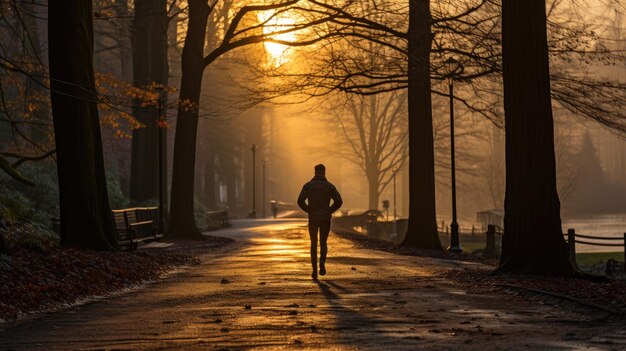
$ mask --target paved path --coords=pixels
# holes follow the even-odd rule
[[[373,350],[458,349],[490,350],[495,349],[620,349],[625,347],[626,333],[620,324],[591,322],[577,314],[509,295],[488,296],[473,293],[470,286],[460,286],[437,277],[437,272],[443,269],[463,269],[467,264],[424,258],[400,256],[382,252],[357,249],[349,242],[331,235],[327,276],[314,283],[309,276],[307,237],[302,222],[279,221],[253,228],[237,228],[219,233],[239,240],[226,249],[200,257],[202,263],[138,291],[45,315],[33,320],[0,325],[0,349],[54,350],[73,349],[158,349],[227,350],[257,348],[262,349],[369,349]]]

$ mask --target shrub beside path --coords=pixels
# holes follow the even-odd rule
[[[262,221],[246,228],[252,222],[240,221],[230,230],[214,233],[233,238],[238,241],[218,251],[200,254],[200,263],[138,291],[22,321],[0,324],[0,349],[56,350],[75,349],[159,349],[228,350],[255,348],[268,349],[331,349],[412,350],[425,348],[449,350],[466,349],[557,349],[582,348],[602,350],[626,348],[625,321],[556,306],[541,301],[504,293],[486,293],[471,284],[447,278],[445,272],[481,269],[481,263],[452,261],[426,257],[404,256],[356,247],[351,241],[331,235],[329,246],[328,274],[317,282],[311,280],[308,259],[308,235],[302,221]]]

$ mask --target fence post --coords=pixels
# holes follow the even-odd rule
[[[576,260],[575,235],[575,229],[568,229],[567,234],[568,232],[568,238],[569,254],[570,260],[572,264],[575,268],[578,268]]]
[[[497,255],[496,248],[495,242],[496,244],[496,226],[491,224],[487,226],[486,239],[486,246],[484,251],[483,254],[484,257],[489,257],[489,258],[498,256]]]

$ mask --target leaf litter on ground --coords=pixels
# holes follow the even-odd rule
[[[89,297],[102,296],[139,285],[146,282],[153,281],[180,266],[197,264],[198,260],[192,255],[208,248],[218,247],[233,240],[216,237],[207,237],[207,240],[200,242],[177,241],[173,246],[165,249],[153,249],[130,252],[121,252],[82,250],[55,246],[46,247],[45,250],[15,247],[8,255],[1,255],[0,278],[0,321],[12,320],[30,312],[52,310],[75,303]],[[197,250],[199,244],[203,249]]]

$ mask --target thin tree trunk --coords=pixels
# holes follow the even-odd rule
[[[136,0],[132,34],[134,87],[144,88],[153,82],[166,87],[168,80],[168,43],[167,38],[168,22],[165,0]],[[133,131],[131,159],[131,179],[130,196],[132,200],[141,201],[158,198],[159,185],[158,168],[159,160],[158,145],[159,141],[158,114],[156,103],[148,105],[141,99],[136,99],[133,104],[133,115],[144,127]],[[162,140],[164,153],[166,153],[166,136]]]
[[[37,62],[39,59],[43,61],[38,25],[39,16],[38,7],[35,3],[25,2],[22,5],[28,14],[22,17],[25,30],[23,39],[25,52],[31,59],[38,58],[32,61]],[[33,121],[40,123],[50,123],[48,105],[41,99],[36,98],[31,101],[36,107],[32,114]],[[49,135],[48,126],[40,125],[34,123],[30,128],[30,134],[33,141],[39,143],[46,142]],[[29,96],[47,95],[46,89],[29,79],[26,83],[26,89],[25,94]],[[43,71],[45,67],[37,65],[38,74],[46,74]]]
[[[96,98],[93,68],[93,37],[92,2],[79,0],[49,1],[48,6],[49,15],[48,22],[49,61],[51,92],[51,101],[55,136],[60,199],[61,231],[61,238],[63,245],[68,246],[104,250],[113,250],[115,245],[112,220],[109,204],[105,177],[102,144]]]
[[[202,197],[204,199],[203,203],[207,208],[212,210],[216,208],[215,174],[215,167],[213,154],[210,152],[205,163],[203,176]]]
[[[122,81],[127,82],[133,81],[133,49],[131,33],[132,31],[132,22],[130,4],[128,0],[114,0],[113,3],[116,13],[120,17],[116,22],[118,28],[115,28],[115,34],[119,37],[115,40],[118,44],[119,60],[119,76]],[[131,173],[130,166],[132,162],[132,139],[130,145],[126,143],[116,143],[115,148],[116,153],[125,155],[125,157],[118,157],[116,162],[117,174],[123,194],[130,197],[130,179]],[[130,150],[131,155],[130,159],[126,156]]]
[[[503,5],[503,20],[502,29],[506,152],[506,184],[503,247],[499,271],[566,276],[572,275],[576,272],[568,258],[568,248],[562,236],[559,198],[557,193],[553,122],[551,103],[547,38],[545,0],[530,0],[522,1],[504,0]]]
[[[379,209],[379,183],[378,179],[379,179],[377,172],[374,170],[367,170],[368,190],[368,209]]]
[[[130,34],[132,27],[132,20],[128,19],[130,15],[128,0],[114,0],[114,6],[118,15],[122,17],[120,28],[116,28],[116,35],[121,36],[117,40],[119,45],[120,75],[123,81],[129,81],[133,80],[133,63],[132,46]]]
[[[378,97],[373,95],[368,97],[367,101],[369,104],[369,113],[363,114],[369,117],[369,123],[368,144],[363,146],[366,151],[366,174],[368,181],[369,204],[368,209],[379,209],[379,191],[379,179],[378,168],[379,164],[377,144],[379,134],[378,133],[378,127],[377,98]]]
[[[171,193],[170,222],[167,235],[174,238],[195,239],[202,239],[203,237],[196,225],[194,217],[194,174],[196,155],[196,143],[198,119],[198,110],[202,80],[203,64],[203,51],[205,40],[208,14],[210,9],[206,1],[189,1],[189,15],[188,26],[182,56],[181,68],[182,72],[180,98],[175,136]]]
[[[234,155],[224,154],[222,158],[226,162],[222,165],[226,184],[226,204],[228,208],[231,213],[237,209],[237,185],[239,177],[239,173],[237,167],[237,165],[234,161]]]
[[[408,54],[408,106],[409,116],[408,120],[409,138],[409,219],[407,232],[401,246],[433,249],[442,249],[436,226],[434,158],[430,72],[430,54],[432,37],[431,30],[430,0],[410,0],[409,9]]]

